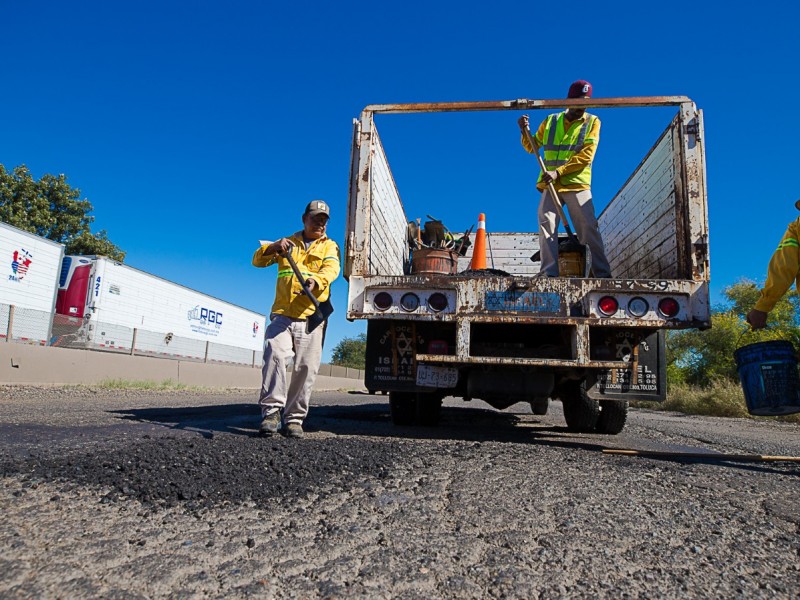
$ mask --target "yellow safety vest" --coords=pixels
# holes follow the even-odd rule
[[[555,170],[564,164],[587,143],[597,143],[595,139],[588,137],[588,134],[591,130],[596,116],[585,113],[585,118],[582,122],[577,120],[572,123],[565,133],[564,128],[564,112],[550,115],[547,120],[543,137],[544,162],[547,170]],[[561,175],[558,180],[559,186],[582,185],[591,185],[591,162],[581,170]],[[539,182],[543,179],[540,173]]]

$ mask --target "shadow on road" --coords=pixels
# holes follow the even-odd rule
[[[224,433],[240,435],[256,435],[258,426],[260,413],[259,407],[253,403],[240,403],[236,404],[206,405],[188,407],[164,407],[115,410],[109,412],[116,415],[122,420],[142,422],[162,426],[171,430],[194,432],[208,438],[213,437],[214,433]]]
[[[615,446],[611,441],[617,438],[592,434],[576,434],[532,414],[517,414],[486,408],[460,407],[443,407],[439,426],[396,426],[392,424],[387,402],[313,406],[304,425],[307,433],[325,433],[340,436],[370,437],[413,440],[444,440],[532,444],[550,447],[574,449],[596,452]],[[231,404],[184,407],[161,407],[110,411],[121,419],[165,427],[170,432],[179,431],[211,438],[216,434],[229,434],[256,437],[260,416],[259,407],[254,403]],[[690,464],[710,464],[765,473],[795,474],[800,476],[800,470],[775,469],[763,463],[749,463],[723,460],[710,452],[708,457],[653,456],[641,457],[608,456],[610,460],[654,461]]]
[[[566,428],[544,423],[534,415],[524,415],[524,421],[519,415],[481,408],[459,407],[443,407],[441,423],[437,427],[415,426],[398,427],[392,424],[387,403],[368,403],[352,405],[331,405],[313,406],[304,425],[305,430],[309,433],[319,432],[345,436],[363,436],[399,439],[476,441],[490,441],[508,443],[535,443],[598,451],[604,446],[590,442],[582,441],[578,435],[568,432]],[[160,407],[109,411],[123,420],[159,425],[173,431],[193,432],[207,438],[219,433],[256,436],[260,415],[257,404],[233,404],[184,407]]]

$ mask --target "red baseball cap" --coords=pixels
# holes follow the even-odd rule
[[[577,80],[570,85],[567,98],[591,98],[592,94],[592,86],[587,80]]]

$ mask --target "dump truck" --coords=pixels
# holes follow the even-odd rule
[[[546,414],[551,400],[560,400],[569,431],[615,434],[624,429],[630,400],[664,400],[666,391],[665,334],[671,330],[710,327],[709,279],[710,273],[703,115],[690,98],[683,96],[574,99],[519,99],[504,101],[368,105],[354,121],[345,245],[344,275],[348,282],[347,319],[367,321],[365,385],[371,391],[388,391],[391,419],[397,425],[438,423],[443,398],[481,399],[499,411],[520,402],[529,403],[534,414]],[[414,257],[433,249],[420,246],[409,233],[415,215],[407,215],[376,125],[376,116],[456,112],[507,111],[511,124],[525,111],[535,123],[536,111],[556,112],[567,107],[609,110],[655,107],[668,116],[665,127],[630,175],[597,217],[614,277],[539,277],[537,232],[486,232],[492,260],[486,269],[470,269],[471,251],[451,252],[454,268],[433,268]],[[434,209],[442,221],[463,208],[441,204]],[[537,228],[534,208],[528,221]]]

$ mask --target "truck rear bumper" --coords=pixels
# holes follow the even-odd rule
[[[615,361],[585,360],[587,361],[543,358],[486,357],[458,356],[427,354],[423,353],[416,356],[417,363],[426,364],[437,364],[449,366],[487,366],[491,365],[504,366],[527,367],[576,368],[601,369],[632,369],[633,362],[621,360]]]

